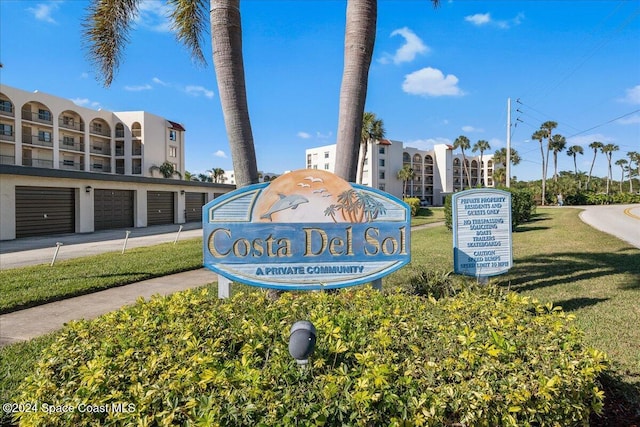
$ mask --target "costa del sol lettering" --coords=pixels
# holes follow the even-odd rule
[[[407,205],[390,195],[370,188],[349,183],[328,172],[315,170],[301,170],[286,174],[267,184],[259,184],[240,189],[216,199],[203,207],[203,242],[204,262],[206,267],[232,280],[258,286],[282,289],[313,289],[345,287],[373,281],[405,265],[410,259],[410,211]]]

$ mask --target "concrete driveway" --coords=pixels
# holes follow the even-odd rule
[[[612,235],[640,249],[640,204],[632,204],[630,205],[604,205],[580,206],[583,211],[579,214],[582,221],[599,230]]]

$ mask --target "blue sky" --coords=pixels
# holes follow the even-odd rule
[[[507,97],[512,99],[512,145],[525,160],[512,171],[520,179],[540,179],[541,165],[538,143],[529,137],[546,120],[559,122],[557,132],[568,138],[568,144],[585,146],[585,154],[578,157],[578,169],[587,172],[594,154],[587,144],[596,141],[620,145],[614,161],[632,150],[640,151],[640,3],[636,1],[445,1],[435,10],[427,0],[381,0],[366,109],[383,119],[388,137],[425,150],[437,143],[450,143],[462,134],[472,141],[489,140],[493,151],[506,145]],[[209,64],[205,67],[194,66],[186,49],[177,43],[164,16],[165,1],[145,1],[112,87],[103,88],[86,54],[80,34],[88,0],[42,1],[1,0],[0,5],[0,78],[2,83],[25,90],[37,90],[73,100],[79,105],[116,111],[145,110],[184,124],[187,130],[186,170],[196,173],[215,168],[233,169],[216,86],[208,32],[204,37],[203,48]],[[259,169],[276,173],[305,167],[305,149],[335,143],[342,68],[346,1],[280,1],[242,0],[241,5],[248,98]],[[573,160],[565,154],[559,155],[559,170],[573,170]],[[599,153],[593,175],[606,175],[606,160]],[[619,179],[620,169],[615,167],[614,178]]]

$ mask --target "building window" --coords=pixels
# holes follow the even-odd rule
[[[379,171],[379,179],[384,180],[385,178],[385,172],[383,171]]]
[[[75,164],[73,160],[65,160],[67,159],[63,160],[63,165],[66,166],[74,166]]]
[[[39,109],[38,112],[38,118],[41,120],[47,121],[51,121],[51,112],[47,110],[41,109]]]
[[[379,154],[385,154],[385,148],[384,146],[380,146],[379,149]]]
[[[100,163],[94,163],[93,166],[94,169],[98,169],[102,170],[103,169],[103,165]]]
[[[63,116],[63,124],[67,126],[74,126],[74,118],[72,117],[67,116]]]
[[[380,167],[384,167],[385,165],[385,159],[379,159],[379,165]]]
[[[327,170],[329,170],[330,166],[330,165],[329,163],[325,163],[324,165],[324,169]]]
[[[47,131],[38,131],[38,140],[40,141],[47,142],[51,142],[51,133]]]
[[[170,130],[169,133],[169,139],[172,141],[176,141],[177,139],[177,134],[175,130]]]
[[[13,134],[13,126],[8,124],[1,124],[0,122],[0,134],[8,136],[12,136]]]
[[[94,123],[92,126],[93,131],[96,133],[102,133],[102,124],[100,123]]]
[[[307,156],[307,168],[311,168],[311,164],[312,164],[311,160],[311,156],[309,153]]]
[[[0,100],[0,111],[9,112],[9,113],[14,111],[13,110],[11,102],[7,100]]]
[[[63,136],[63,145],[74,145],[74,137],[70,136]]]
[[[169,157],[177,157],[177,147],[173,146],[169,146]]]
[[[385,184],[379,184],[378,189],[382,191],[385,191]]]
[[[331,153],[328,152],[324,152],[324,158],[327,159],[329,158],[329,154]]]

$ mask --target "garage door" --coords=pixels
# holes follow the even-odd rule
[[[174,193],[172,192],[149,191],[147,194],[147,221],[148,225],[174,224]]]
[[[16,227],[16,238],[24,237],[70,233],[75,233],[75,188],[57,188],[16,186],[16,205],[15,209]]]
[[[133,227],[134,223],[133,217],[134,213],[134,192],[127,190],[96,189],[94,192],[94,230],[100,230]]]
[[[202,207],[205,203],[205,193],[186,192],[186,201],[185,222],[198,222],[202,221]]]

